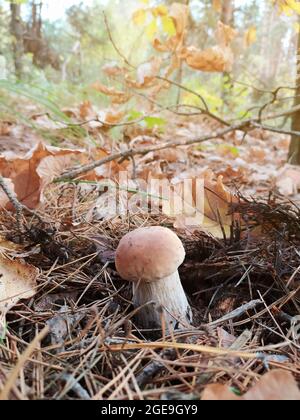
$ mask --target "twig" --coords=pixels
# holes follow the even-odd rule
[[[163,363],[160,361],[152,361],[149,365],[144,368],[142,372],[138,375],[136,379],[138,384],[140,388],[142,388],[146,385],[165,367]],[[167,360],[175,360],[177,356],[177,353],[175,349],[165,349],[159,355],[161,359],[167,358]]]
[[[140,155],[145,155],[151,152],[164,150],[170,148],[185,146],[191,145],[204,142],[209,140],[221,138],[227,134],[233,131],[244,128],[249,122],[244,122],[239,125],[230,127],[222,130],[214,134],[205,136],[195,139],[188,140],[184,142],[169,142],[156,146],[145,148],[129,149],[123,152],[116,153],[109,156],[105,158],[91,163],[75,169],[72,169],[61,176],[55,179],[54,182],[63,182],[68,180],[73,179],[88,172],[93,170],[98,167],[116,160],[129,158],[133,156]]]
[[[263,303],[261,300],[254,300],[238,308],[220,319],[210,323],[206,326],[211,327],[216,326],[220,324],[224,323],[239,317],[250,310],[254,309],[259,305]]]
[[[18,200],[16,195],[9,187],[5,180],[1,175],[0,177],[0,185],[3,190],[14,207],[16,211],[16,217],[17,225],[19,232],[22,232],[22,223],[21,221],[24,207],[23,206]]]
[[[67,384],[65,385],[69,392],[70,389],[71,390],[82,400],[91,400],[91,398],[88,393],[78,382],[71,374],[63,374],[62,376],[62,380]]]
[[[9,187],[5,180],[1,175],[0,178],[0,186],[3,190],[9,199],[16,211],[16,217],[18,229],[21,233],[23,230],[22,224],[22,220],[23,212],[25,211],[27,212],[38,219],[41,223],[44,223],[43,219],[34,211],[30,209],[19,201],[16,195]]]

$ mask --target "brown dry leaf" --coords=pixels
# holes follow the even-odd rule
[[[232,70],[233,63],[234,61],[234,57],[231,49],[228,47],[223,48],[219,46],[216,46],[202,51],[193,47],[189,47],[184,50],[183,56],[188,66],[196,70],[207,72],[228,72]]]
[[[223,3],[222,5],[222,0],[212,0],[212,5],[214,10],[219,13],[223,10],[222,9]]]
[[[9,124],[4,122],[0,122],[0,136],[6,136],[10,134],[10,128],[11,128]]]
[[[36,208],[39,205],[45,182],[51,182],[59,170],[65,169],[67,164],[70,164],[70,159],[74,159],[75,155],[79,155],[83,152],[77,150],[61,149],[49,146],[40,143],[23,157],[15,156],[0,156],[0,174],[5,178],[10,179],[17,197],[23,204],[32,209]],[[43,167],[38,171],[42,162],[44,166],[47,165],[49,170],[46,181],[42,179],[43,175]],[[11,209],[10,203],[6,208]],[[47,157],[48,161],[44,162]]]
[[[212,220],[223,223],[225,227],[226,225],[230,226],[232,223],[232,215],[229,215],[230,211],[230,206],[234,203],[238,203],[238,198],[231,193],[223,184],[223,177],[219,176],[215,182],[214,175],[212,171],[208,171],[205,175],[205,197],[204,210],[205,216]]]
[[[263,376],[261,380],[247,393],[243,396],[239,397],[232,392],[227,386],[217,384],[208,386],[205,390],[202,399],[204,401],[226,401],[230,400],[237,401],[283,401],[300,400],[300,392],[296,382],[292,374],[283,370],[275,370]]]
[[[128,93],[121,91],[118,90],[112,87],[108,87],[99,82],[95,82],[91,87],[98,92],[106,95],[110,97],[111,97],[112,103],[119,104],[123,104],[127,102],[131,99],[132,95]]]
[[[237,31],[233,28],[230,26],[226,25],[219,21],[216,33],[216,38],[220,47],[229,47],[237,35]]]
[[[125,71],[123,68],[119,67],[117,63],[106,63],[102,68],[103,74],[104,72],[107,76],[112,77],[118,76],[124,74],[124,70]]]
[[[125,112],[113,109],[107,109],[109,110],[105,110],[98,112],[97,120],[98,119],[105,127],[105,125],[109,126],[111,125],[118,124],[122,121],[126,114]]]
[[[81,119],[85,120],[90,119],[90,117],[93,113],[93,108],[91,103],[88,99],[87,101],[84,101],[81,105],[80,103],[79,110],[79,114]]]
[[[158,57],[153,57],[150,61],[139,66],[137,70],[137,81],[139,85],[139,86],[144,87],[152,83],[156,76],[158,76],[162,63],[162,59]]]
[[[183,195],[183,183],[179,184],[175,186],[176,196],[175,204],[180,210],[184,205],[184,214],[177,215],[172,206],[165,204],[164,213],[172,217],[176,216],[174,227],[178,229],[186,229],[190,231],[197,230],[203,231],[217,238],[223,238],[225,232],[226,236],[230,236],[232,222],[239,219],[239,215],[230,215],[230,208],[232,203],[238,202],[238,198],[231,193],[223,184],[223,177],[219,176],[215,182],[213,171],[207,171],[204,175],[203,182],[198,182],[202,180],[193,179],[192,184],[184,186],[185,191]],[[189,218],[194,217],[198,220],[197,216],[202,220],[201,224],[191,224]],[[204,198],[199,188],[203,187],[204,183]],[[186,191],[188,187],[191,191]],[[184,204],[180,207],[180,202]],[[203,205],[203,209],[198,207]]]
[[[192,46],[187,48],[183,48],[181,52],[181,56],[186,62],[188,66],[199,71],[210,72],[231,72],[234,61],[234,56],[230,46],[237,34],[235,30],[229,26],[225,25],[219,21],[216,33],[216,38],[219,44],[213,47],[203,50],[198,49]]]
[[[134,81],[128,74],[125,78],[126,84],[133,88],[139,89],[143,89],[151,87],[155,85],[156,78],[159,74],[162,62],[162,59],[157,57],[153,57],[150,61],[142,64],[138,67],[136,77],[138,78]]]
[[[153,46],[157,51],[162,52],[172,52],[178,54],[183,47],[186,30],[188,26],[189,14],[189,6],[178,3],[173,3],[170,8],[169,17],[173,20],[175,27],[176,31],[176,35],[169,38],[163,43],[158,39],[154,39]]]
[[[10,202],[9,198],[8,197],[5,192],[4,192],[2,188],[0,188],[0,207],[2,208],[6,208],[6,207]],[[14,193],[14,185],[11,179],[5,178],[4,177],[4,181],[7,186],[12,193]]]
[[[182,42],[185,35],[185,32],[188,25],[189,15],[189,6],[179,3],[173,3],[171,6],[169,15],[173,20],[175,25],[176,31],[176,36],[175,36],[178,42],[178,43]]]
[[[167,43],[162,43],[159,39],[155,38],[153,41],[152,46],[153,44],[153,48],[159,52],[163,52],[163,53],[171,51]]]
[[[0,313],[5,314],[22,299],[28,299],[34,296],[36,292],[36,281],[40,271],[35,267],[19,260],[10,260],[0,255],[0,265],[1,263],[0,272]]]

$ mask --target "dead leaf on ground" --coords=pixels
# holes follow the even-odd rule
[[[172,205],[164,205],[165,213],[170,216],[175,215],[176,220],[174,226],[177,229],[182,229],[190,231],[196,230],[200,230],[217,238],[223,238],[225,234],[229,238],[231,231],[231,227],[233,220],[239,220],[239,214],[233,215],[230,212],[232,204],[238,202],[238,198],[227,189],[223,183],[223,177],[219,176],[216,181],[212,171],[207,171],[203,176],[202,183],[201,178],[192,180],[192,183],[175,185],[176,197],[175,205],[179,208],[184,208],[184,213],[179,215],[172,211]],[[195,225],[191,221],[192,216],[195,220]]]
[[[92,155],[81,150],[61,149],[45,145],[41,143],[34,147],[25,157],[15,156],[0,156],[0,174],[7,179],[7,184],[10,188],[12,192],[14,191],[19,201],[29,208],[34,209],[38,207],[43,200],[43,194],[45,187],[51,183],[56,178],[63,174],[67,169],[76,165],[83,165],[91,162],[92,158],[95,160],[100,160],[109,156],[110,153],[101,148],[93,150]],[[126,169],[126,164],[119,164],[115,162],[111,162],[96,169],[86,174],[83,179],[89,181],[96,181],[107,177],[111,178],[120,171]],[[10,210],[14,209],[4,193],[0,193],[0,204]]]
[[[204,401],[224,401],[228,400],[241,401],[279,401],[300,400],[300,391],[292,374],[283,370],[275,370],[263,376],[261,380],[248,392],[244,396],[240,397],[233,393],[231,389],[224,385],[216,384],[208,386],[205,390],[202,399]]]
[[[278,176],[277,175],[276,185],[280,193],[285,196],[291,196],[297,193],[300,188],[300,170],[298,166],[290,165],[287,164],[280,170]]]
[[[39,143],[39,144],[23,157],[17,156],[0,156],[0,174],[5,178],[10,179],[10,187],[13,182],[14,190],[20,202],[32,209],[37,207],[39,205],[44,183],[39,172],[39,166],[45,158],[49,158],[51,162],[56,164],[61,168],[68,161],[70,164],[70,158],[82,152],[73,150],[56,148]],[[11,204],[8,204],[7,208],[12,209]]]
[[[36,294],[37,278],[39,274],[39,270],[35,267],[19,260],[10,260],[0,255],[0,313],[5,314],[12,308],[22,299],[28,299],[32,297]]]

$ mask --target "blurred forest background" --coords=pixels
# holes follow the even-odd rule
[[[13,109],[5,94],[12,91],[47,105],[59,104],[59,108],[74,106],[87,101],[103,110],[110,105],[112,93],[105,92],[104,85],[121,91],[132,88],[121,75],[124,67],[130,72],[159,55],[159,76],[169,77],[173,81],[168,90],[158,88],[156,95],[164,107],[171,107],[179,104],[194,107],[205,105],[210,112],[230,122],[256,117],[264,112],[286,111],[294,106],[300,92],[296,90],[299,28],[299,3],[294,0],[184,0],[178,2],[190,8],[183,43],[190,49],[206,50],[218,44],[215,33],[219,20],[236,31],[230,42],[233,56],[229,63],[230,71],[221,71],[186,65],[183,59],[168,68],[171,53],[157,44],[158,39],[168,39],[176,34],[176,20],[172,19],[172,1],[138,0],[121,1],[117,0],[74,1],[28,0],[0,0],[0,69],[1,89],[0,103],[1,119]],[[139,86],[138,96],[132,94],[114,101],[114,106],[119,102],[118,110],[124,112],[128,121],[141,116],[141,100],[144,86]],[[300,132],[299,114],[294,113],[290,119],[287,115],[270,122],[273,127]],[[289,160],[294,163],[300,163],[298,136],[294,140]],[[120,128],[112,130],[112,136],[120,140]],[[163,120],[147,121],[151,127],[155,123],[163,125]],[[187,88],[182,91],[176,84]]]

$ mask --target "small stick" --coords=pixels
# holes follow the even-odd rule
[[[225,322],[233,320],[234,318],[238,318],[245,313],[255,308],[259,305],[263,303],[261,300],[254,300],[240,307],[223,317],[211,323],[207,324],[207,327],[211,327],[216,326]]]
[[[143,369],[143,370],[136,378],[138,386],[141,388],[148,384],[157,374],[161,372],[161,370],[165,367],[163,363],[160,361],[153,361]],[[161,359],[174,360],[176,359],[177,354],[175,349],[165,349],[159,355]]]
[[[62,380],[66,383],[66,387],[68,390],[72,390],[81,400],[85,400],[86,401],[91,400],[91,398],[88,393],[77,381],[72,375],[68,374],[63,374],[62,376]]]
[[[42,223],[44,223],[44,222],[40,216],[34,211],[30,209],[19,201],[16,195],[9,187],[7,183],[4,178],[0,175],[0,186],[3,190],[9,199],[16,211],[16,217],[18,230],[22,233],[23,232],[22,221],[23,212],[25,211],[29,213],[35,217]]]

